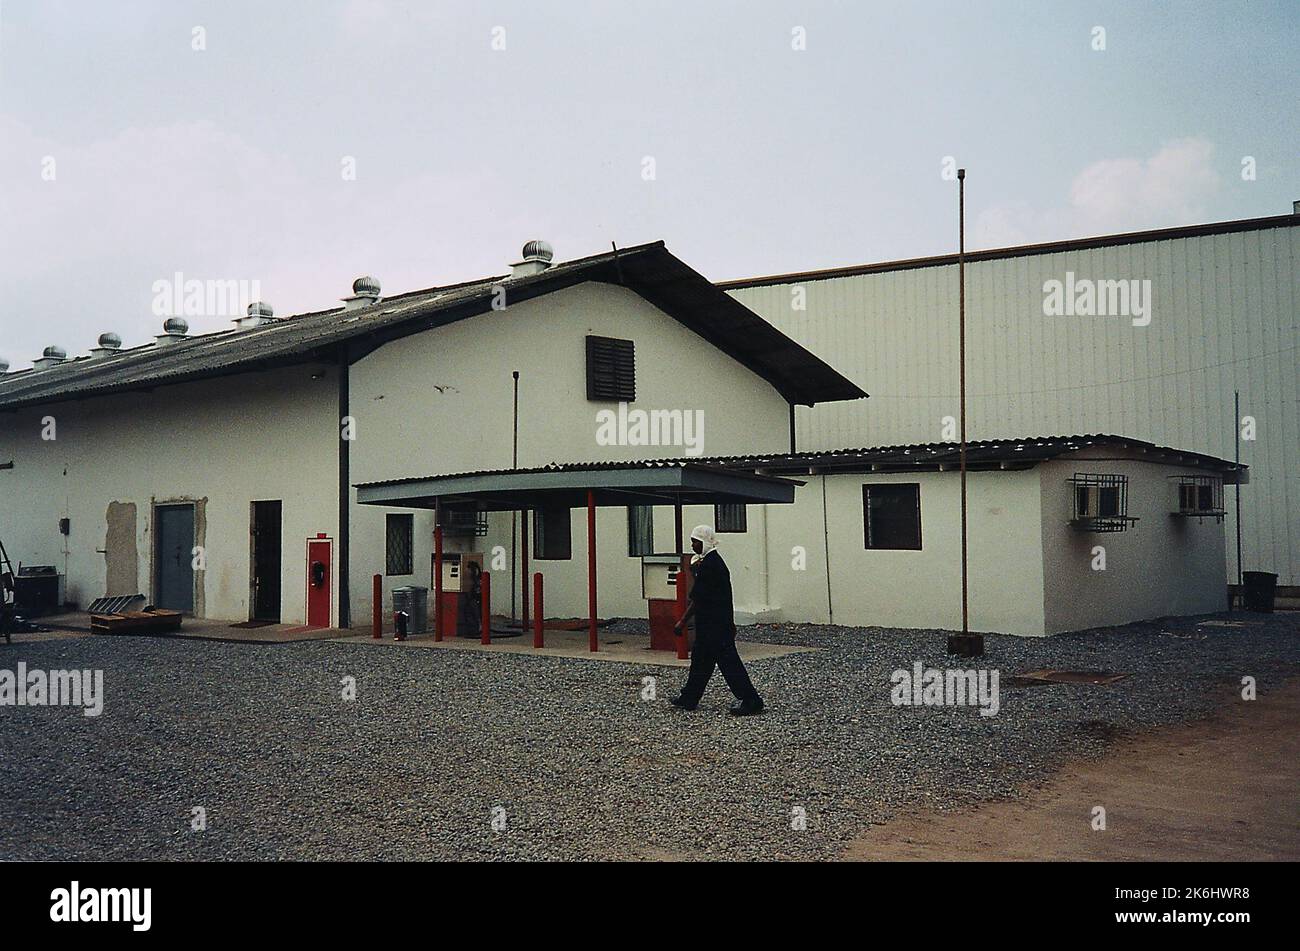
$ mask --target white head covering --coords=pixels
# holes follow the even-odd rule
[[[701,552],[692,556],[692,562],[695,564],[717,548],[717,540],[713,527],[706,525],[698,525],[691,531],[690,538],[701,542]]]

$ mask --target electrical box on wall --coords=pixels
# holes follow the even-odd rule
[[[650,600],[674,600],[676,596],[677,577],[681,569],[681,557],[676,555],[652,555],[642,557],[642,576],[643,598]]]
[[[442,588],[443,592],[459,592],[466,589],[462,585],[468,585],[469,571],[468,565],[473,561],[482,570],[484,562],[484,554],[475,552],[444,552],[442,558],[443,575]],[[431,555],[431,569],[430,578],[433,579],[433,562],[434,556]]]
[[[70,535],[70,519],[66,517],[59,519],[59,531],[62,535],[66,536]]]

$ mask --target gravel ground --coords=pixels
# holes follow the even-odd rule
[[[1098,755],[1116,735],[1204,716],[1238,700],[1241,677],[1255,676],[1261,693],[1300,673],[1300,615],[1233,615],[1247,627],[1198,626],[1193,618],[1040,639],[989,636],[983,665],[1010,674],[1038,667],[1109,669],[1131,674],[1117,684],[1002,688],[1000,715],[982,718],[974,707],[894,707],[889,674],[914,663],[950,668],[942,632],[789,625],[744,628],[743,638],[818,646],[824,650],[752,663],[751,672],[769,707],[760,718],[729,718],[730,695],[717,674],[698,712],[685,715],[666,703],[683,681],[683,670],[562,659],[318,642],[266,646],[129,637],[59,640],[0,646],[0,668],[103,669],[106,699],[103,715],[90,719],[74,708],[0,707],[0,859],[385,859],[828,858],[866,826],[918,805],[955,808],[975,801],[1016,796],[1069,757]],[[642,700],[643,677],[658,677],[658,700]],[[603,636],[644,629],[644,622],[618,621]],[[191,831],[192,808],[206,810],[207,830]],[[341,699],[344,677],[356,678],[356,700]],[[806,813],[806,829],[792,829],[796,807]]]

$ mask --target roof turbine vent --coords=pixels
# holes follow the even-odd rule
[[[44,370],[63,363],[67,360],[67,356],[66,352],[63,348],[56,345],[52,345],[46,347],[41,358],[33,361],[33,368],[39,370]]]
[[[345,310],[350,310],[375,304],[381,299],[381,287],[380,282],[377,278],[368,275],[357,278],[352,284],[352,295],[342,298]]]
[[[189,330],[188,322],[182,317],[168,317],[164,324],[164,333],[155,337],[158,345],[169,344],[186,338]]]
[[[256,327],[269,323],[279,322],[274,316],[272,305],[262,301],[256,301],[249,304],[246,309],[246,316],[236,319],[235,322],[239,328],[249,328]]]
[[[0,377],[8,372],[10,365],[7,359],[0,357]]]
[[[114,332],[105,332],[98,337],[98,345],[90,350],[90,358],[98,359],[115,354],[120,350],[122,343],[121,336]]]
[[[536,239],[527,242],[522,248],[522,260],[511,265],[511,277],[515,278],[539,274],[550,267],[554,258],[554,252],[552,246],[544,240]]]

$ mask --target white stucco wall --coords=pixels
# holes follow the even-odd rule
[[[394,341],[352,365],[350,410],[358,425],[352,451],[352,483],[487,469],[508,469],[511,464],[513,393],[512,371],[519,370],[519,465],[524,468],[562,462],[680,457],[688,454],[685,446],[604,446],[596,444],[597,410],[617,408],[617,404],[587,401],[585,339],[588,334],[633,339],[636,349],[636,410],[703,410],[702,456],[788,449],[788,405],[772,386],[633,292],[615,285],[587,283]],[[401,510],[354,504],[351,530],[353,623],[362,624],[371,616],[371,578],[384,570],[385,512]],[[610,508],[598,513],[598,545],[623,554],[616,564],[601,563],[601,613],[627,614],[640,598],[640,561],[626,557],[626,510]],[[585,512],[573,512],[573,561],[546,565],[556,577],[556,599],[547,610],[586,614]],[[413,575],[383,578],[386,607],[394,585],[431,585],[432,512],[415,512]],[[472,543],[473,550],[510,545],[509,515],[495,518],[493,536]],[[508,612],[508,580],[495,581],[494,606]],[[580,609],[565,592],[569,575],[582,578]],[[671,508],[656,538],[672,548]]]
[[[835,623],[892,627],[961,629],[960,522],[960,480],[957,471],[909,474],[829,476],[826,481],[832,603]],[[1038,481],[1031,470],[968,473],[969,579],[970,629],[976,631],[1030,634],[1043,633]],[[862,486],[871,483],[919,483],[923,547],[918,551],[865,549]],[[806,529],[792,541],[817,549],[819,512],[810,512]],[[791,573],[779,571],[774,576],[779,598],[795,582]],[[815,493],[812,508],[820,508],[820,492]]]
[[[1227,598],[1224,576],[1226,561],[1224,524],[1212,518],[1200,519],[1171,516],[1177,508],[1177,479],[1170,476],[1204,474],[1199,470],[1139,461],[1104,459],[1105,451],[1084,451],[1077,457],[1040,465],[1043,505],[1042,533],[1045,556],[1045,614],[1048,633],[1119,624],[1135,620],[1225,611]],[[1100,534],[1077,531],[1068,524],[1072,511],[1072,478],[1075,473],[1115,473],[1128,476],[1128,514],[1140,519],[1126,531]],[[1096,547],[1104,548],[1106,570],[1093,570]]]
[[[321,380],[311,379],[321,369],[305,366],[37,408],[0,416],[0,461],[14,460],[15,469],[0,472],[0,535],[15,563],[52,564],[67,574],[67,597],[83,606],[106,593],[106,513],[111,502],[135,504],[139,592],[153,600],[153,504],[177,500],[198,502],[196,533],[205,549],[206,570],[196,573],[196,613],[202,616],[243,620],[249,617],[250,575],[250,505],[253,500],[282,500],[282,621],[301,624],[305,617],[305,540],[322,531],[337,539],[337,375],[332,367]],[[43,418],[55,419],[55,440],[41,439]],[[70,536],[58,533],[58,519],[70,518]]]
[[[719,535],[720,549],[731,571],[736,609],[743,613],[771,612],[773,618],[824,623],[830,620],[826,575],[828,543],[831,569],[830,596],[836,624],[912,628],[960,629],[959,474],[945,473],[835,475],[825,478],[827,531],[823,534],[822,476],[807,477],[793,505],[749,506],[747,533]],[[1032,471],[969,474],[971,630],[1034,635],[1045,633],[1038,475]],[[862,487],[866,483],[916,482],[921,486],[922,550],[867,550],[864,545]],[[639,560],[626,557],[626,517],[622,509],[601,511],[597,527],[601,557],[598,612],[603,616],[645,616],[646,609],[640,595]],[[572,561],[533,563],[546,577],[547,615],[586,615],[585,515],[574,512]],[[671,507],[656,509],[656,549],[671,551],[673,536]],[[686,533],[695,523],[713,523],[712,507],[687,506],[683,511]]]

